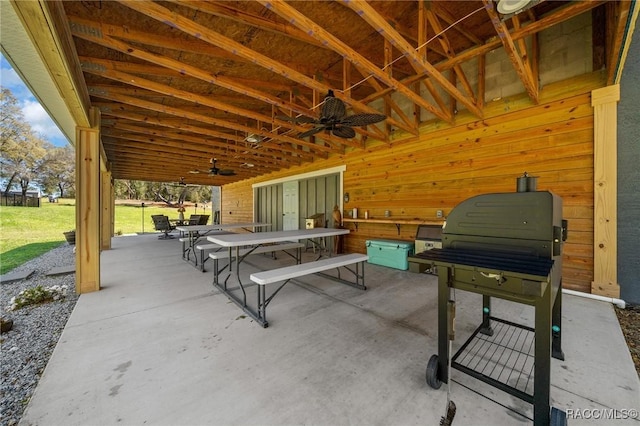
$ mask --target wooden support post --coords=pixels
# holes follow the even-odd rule
[[[619,298],[620,290],[617,280],[617,103],[620,98],[620,85],[613,85],[592,91],[592,106],[594,110],[594,280],[591,286],[591,293],[608,297]]]
[[[114,188],[113,186],[110,172],[101,172],[101,216],[100,220],[101,224],[101,250],[107,250],[111,249],[111,238],[114,234],[114,208],[115,204],[114,195]]]
[[[76,242],[76,292],[81,294],[100,290],[100,193],[101,187],[100,180],[101,176],[100,165],[100,136],[99,132],[100,114],[98,108],[90,108],[91,128],[81,127],[76,127]]]

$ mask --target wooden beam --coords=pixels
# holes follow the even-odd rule
[[[140,77],[111,69],[112,70],[90,66],[86,68],[86,72],[91,73],[128,85],[134,86],[193,103],[197,105],[203,105],[211,107],[227,113],[235,114],[243,118],[249,118],[257,121],[272,122],[280,127],[291,128],[299,132],[307,131],[304,127],[295,125],[289,122],[261,114],[220,101],[214,97],[198,95],[187,91],[181,90]],[[265,137],[270,137],[273,139],[309,147],[316,151],[343,153],[344,149],[337,149],[323,145],[311,144],[304,140],[291,138],[283,134],[268,132],[269,136],[264,135],[262,128],[251,129],[250,132],[260,134]],[[329,137],[334,142],[342,144],[349,144],[348,140],[339,139],[335,137]],[[228,119],[221,121],[229,123]],[[95,65],[95,61],[91,63]]]
[[[250,65],[251,61],[238,57],[231,52],[205,42],[196,38],[191,39],[186,39],[182,37],[178,38],[155,33],[151,36],[149,32],[138,31],[130,27],[107,24],[109,23],[89,20],[73,15],[68,15],[69,22],[74,32],[94,32],[96,36],[102,37],[103,35],[120,40],[132,42],[139,46],[141,44],[146,46],[204,55],[224,61],[244,62]],[[283,61],[287,66],[300,72],[310,75],[318,70],[310,64],[291,63]],[[225,76],[219,76],[224,80]],[[331,78],[336,78],[332,74]]]
[[[90,102],[81,71],[77,63],[77,57],[72,36],[69,32],[62,2],[54,2],[41,0],[35,1],[12,1],[3,3],[2,7],[12,7],[22,22],[25,30],[29,35],[41,58],[55,83],[56,88],[63,97],[67,108],[76,124],[88,127],[90,120],[88,113],[90,106]]]
[[[101,205],[100,224],[100,246],[101,250],[107,250],[111,249],[111,239],[114,234],[115,201],[114,188],[112,182],[112,173],[103,171],[101,174],[100,207]]]
[[[96,31],[85,31],[83,27],[72,25],[73,35],[91,42],[119,51],[123,53],[149,62],[156,65],[160,65],[173,70],[178,73],[183,75],[185,74],[198,79],[224,88],[240,94],[246,96],[254,98],[271,105],[275,105],[301,114],[310,115],[311,111],[269,94],[261,92],[249,86],[242,85],[236,81],[232,81],[222,76],[218,76],[185,63],[159,54],[144,50],[142,47],[127,43],[104,34],[99,28],[99,24],[94,24],[97,26]]]
[[[632,37],[640,8],[636,6],[633,11],[633,16],[629,15],[632,7],[635,2],[627,1],[619,1],[612,4],[608,4],[607,28],[611,28],[613,33],[609,47],[608,45],[607,68],[607,80],[608,84],[615,84],[619,83],[627,53]]]
[[[470,99],[463,94],[454,86],[431,64],[423,59],[409,43],[387,22],[378,14],[374,8],[364,1],[356,0],[343,0],[343,4],[350,8],[355,12],[381,34],[384,38],[389,40],[402,54],[406,55],[412,66],[420,72],[424,72],[431,78],[441,86],[444,90],[455,98],[466,107],[470,112],[479,117],[483,116],[482,111],[474,104],[472,99]],[[441,119],[443,115],[450,121],[451,117],[445,112],[441,110],[441,114],[437,114]]]
[[[101,98],[123,103],[167,114],[202,122],[204,123],[217,125],[246,133],[254,132],[255,129],[250,127],[220,120],[211,117],[181,109],[138,99],[133,97],[119,94],[111,94],[102,87],[98,92],[91,91],[93,95]],[[313,158],[312,153],[305,153],[304,151],[273,142],[262,142],[261,145],[278,150],[283,150],[302,157]],[[273,140],[272,135],[268,132],[264,131],[258,133]],[[322,156],[322,153],[316,154]]]
[[[508,56],[512,63],[530,98],[535,104],[539,104],[539,96],[537,80],[533,78],[531,70],[527,63],[523,59],[515,45],[514,40],[506,26],[502,21],[495,8],[493,1],[489,0],[482,0],[486,10]],[[526,55],[526,50],[523,54]]]
[[[101,222],[100,197],[101,187],[100,180],[101,176],[100,167],[100,111],[93,107],[90,112],[91,127],[78,127],[76,133],[76,203],[76,293],[81,294],[100,290],[100,226]]]
[[[257,0],[266,7],[294,24],[300,28],[306,29],[310,35],[320,40],[324,40],[330,48],[340,54],[345,58],[373,75],[382,82],[421,106],[443,120],[449,121],[450,117],[444,112],[438,109],[424,99],[417,96],[412,90],[396,80],[390,77],[382,70],[327,31],[292,7],[283,2],[272,2],[264,0]],[[389,118],[387,124],[394,124],[401,128],[403,124]]]
[[[592,105],[594,109],[594,280],[591,287],[591,293],[609,297],[620,298],[620,289],[617,279],[617,132],[617,103],[620,98],[620,85],[614,85],[592,91]]]
[[[164,23],[171,23],[171,26],[211,44],[231,52],[235,55],[250,61],[254,64],[260,66],[309,88],[324,93],[333,88],[284,65],[280,62],[272,59],[210,29],[155,3],[135,1],[117,0],[122,4],[145,15]],[[359,111],[371,113],[378,113],[380,112],[351,98],[348,98],[339,92],[334,94]],[[296,109],[287,108],[299,113]],[[286,102],[280,99],[280,103]]]
[[[438,18],[431,10],[427,10],[427,17],[436,34],[442,34],[437,38],[443,48],[446,57],[450,58],[455,56],[456,53],[448,39],[447,35],[443,30]],[[471,85],[465,75],[461,65],[459,64],[452,67],[464,89],[466,94],[474,105],[476,105],[476,100]],[[452,77],[452,83],[457,80]]]

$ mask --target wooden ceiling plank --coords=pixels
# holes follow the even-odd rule
[[[412,91],[407,87],[398,81],[390,77],[382,70],[327,31],[289,5],[283,2],[273,2],[265,0],[257,0],[263,5],[300,28],[305,28],[314,37],[320,40],[324,40],[332,49],[356,65],[361,67],[384,83],[403,95],[427,109],[440,118],[447,121],[451,120],[446,113],[438,109]],[[398,121],[389,123],[400,127]]]
[[[234,154],[239,154],[238,147],[228,145],[227,147],[217,150],[212,150],[211,146],[207,145],[206,141],[198,140],[198,138],[175,132],[165,131],[158,131],[157,128],[146,128],[130,124],[122,123],[107,128],[111,130],[108,135],[127,138],[127,132],[131,132],[155,138],[161,145],[174,150],[178,153],[197,155],[200,160],[214,157],[228,155],[232,150]],[[264,162],[261,156],[252,156],[257,163],[261,165],[265,164],[267,157]],[[130,141],[138,140],[131,136]],[[145,139],[145,142],[153,142]],[[267,163],[271,163],[272,158]],[[190,142],[186,145],[184,142]]]
[[[174,50],[177,52],[186,52],[204,56],[216,58],[224,61],[228,60],[247,63],[251,63],[251,61],[239,57],[228,51],[195,38],[187,40],[182,38],[169,37],[155,33],[151,37],[148,32],[138,31],[130,27],[114,25],[103,22],[97,22],[81,18],[73,15],[69,15],[69,19],[72,26],[76,31],[83,32],[91,32],[99,30],[99,34],[104,34],[113,38],[138,43],[157,48]],[[316,72],[316,68],[311,65],[282,61],[289,67],[310,75]]]
[[[193,94],[194,93],[181,90],[126,73],[113,70],[107,70],[93,66],[87,66],[86,72],[91,73],[120,82],[124,84],[131,85],[160,93],[164,95],[181,99],[197,104],[204,105],[229,113],[235,114],[241,117],[249,118],[258,121],[271,121],[271,117],[256,113],[252,111],[221,102],[215,98]],[[274,137],[272,132],[268,132],[270,136],[265,135],[261,128],[251,131],[254,133],[259,133],[263,136],[286,142],[308,146],[314,149],[329,152],[343,153],[344,149],[335,149],[326,146],[309,144],[305,141],[288,137],[280,134]],[[274,118],[272,122],[282,127],[293,128],[300,132],[308,130],[301,126],[297,126],[289,122]]]
[[[539,101],[539,97],[537,80],[534,80],[529,66],[522,58],[516,47],[513,39],[508,29],[494,8],[495,6],[492,0],[482,0],[486,10],[507,54],[523,84],[531,100],[537,105]]]
[[[207,118],[211,124],[243,132],[244,134],[253,133],[259,134],[265,138],[273,139],[292,144],[304,145],[315,149],[316,154],[322,156],[331,151],[341,153],[341,151],[331,149],[324,146],[311,144],[303,140],[304,143],[300,143],[298,139],[291,138],[285,135],[278,134],[277,137],[272,133],[266,130],[257,130],[253,128],[226,120],[217,118],[207,115]],[[106,88],[102,88],[102,92],[100,94],[93,92],[94,95],[105,97],[106,96],[103,92]],[[122,95],[111,95],[117,97]],[[282,149],[282,144],[278,146]],[[137,79],[139,82],[141,79]]]
[[[171,145],[163,144],[156,140],[152,141],[148,141],[143,138],[132,141],[120,137],[118,133],[108,132],[105,141],[105,150],[111,153],[136,153],[143,154],[148,151],[151,155],[160,153],[170,155],[175,159],[177,165],[186,163],[193,169],[205,169],[210,168],[209,163],[209,158],[216,158],[216,154],[209,152],[207,158],[195,152],[173,147]],[[255,157],[247,157],[254,166],[251,172],[268,172],[291,166],[284,161],[273,161],[269,163],[256,161]],[[241,160],[237,160],[230,156],[226,156],[222,161],[229,167],[239,167],[247,161]]]
[[[235,8],[224,2],[207,2],[188,0],[170,0],[171,2],[197,10],[205,13],[224,18],[260,29],[276,33],[309,44],[322,48],[327,48],[323,44],[297,28],[286,23],[280,23],[269,20],[262,17],[250,14],[242,10]]]
[[[100,90],[99,93],[92,93],[92,88],[89,87],[90,93],[96,96],[112,101],[119,102],[154,111],[185,118],[209,124],[219,125],[243,132],[249,132],[254,130],[245,126],[235,125],[231,122],[227,127],[219,120],[213,119],[210,117],[188,111],[178,108],[171,107],[135,98],[120,94],[110,94],[103,89]],[[298,149],[292,148],[279,144],[268,142],[261,142],[263,146],[277,150],[283,150],[310,160],[313,160],[313,155]]]
[[[109,108],[109,111],[103,112],[103,116],[112,116],[155,126],[166,127],[188,132],[206,137],[208,136],[245,145],[241,147],[237,144],[236,146],[246,152],[251,151],[252,155],[258,155],[267,159],[277,156],[282,156],[283,152],[299,153],[293,149],[286,149],[275,151],[266,151],[253,148],[248,146],[243,137],[226,133],[217,132],[216,130],[191,125],[181,120],[171,120],[164,118],[158,118],[146,116],[146,115],[120,111],[116,108]],[[217,147],[223,150],[228,148],[228,144],[210,139],[201,139],[201,144],[204,141],[211,146]],[[289,162],[294,162],[298,165],[302,163],[299,157],[292,157],[287,157]],[[100,107],[102,103],[93,103]]]
[[[123,139],[117,134],[105,134],[105,150],[110,158],[117,159],[121,161],[129,161],[137,156],[142,157],[146,155],[153,159],[154,158],[170,159],[171,163],[166,167],[169,167],[171,173],[182,175],[187,173],[191,170],[206,170],[210,169],[210,158],[217,158],[220,163],[225,165],[225,168],[240,168],[245,162],[250,162],[254,165],[246,174],[256,174],[274,171],[292,166],[284,161],[274,161],[269,166],[255,161],[254,157],[247,157],[241,160],[234,159],[230,161],[231,156],[219,157],[214,157],[190,156],[185,153],[180,154],[174,152],[165,146],[161,145],[156,141],[147,142],[141,137],[134,141]],[[130,158],[127,157],[131,154]]]
[[[255,64],[309,88],[326,94],[332,88],[282,64],[282,63],[272,59],[189,19],[154,3],[137,1],[116,0],[124,5],[145,15],[164,23],[169,23],[173,27],[209,43],[227,50],[240,57],[247,59]],[[364,112],[374,113],[380,112],[354,99],[346,97],[338,91],[336,95],[348,104]],[[295,108],[289,108],[298,113],[309,114],[299,111]]]
[[[224,88],[243,95],[254,98],[271,105],[275,105],[289,109],[302,114],[310,114],[309,110],[266,93],[261,92],[249,86],[242,85],[237,82],[233,82],[226,78],[220,77],[177,60],[163,56],[159,54],[146,51],[141,48],[116,39],[108,36],[99,36],[92,32],[80,31],[76,29],[72,33],[78,37],[105,47],[113,49],[134,57],[144,60],[156,65],[160,65],[173,70],[181,74],[185,74],[198,79]]]
[[[483,115],[482,111],[473,103],[473,100],[463,94],[454,86],[430,63],[426,61],[418,55],[415,49],[387,22],[378,14],[374,8],[364,1],[352,0],[342,0],[344,4],[355,12],[375,29],[384,37],[390,40],[395,47],[400,50],[400,52],[408,57],[412,66],[419,67],[418,72],[423,71],[443,88],[446,92],[450,94],[463,104],[473,114],[481,118]],[[446,111],[439,111],[438,117],[445,116],[450,123],[452,119]]]

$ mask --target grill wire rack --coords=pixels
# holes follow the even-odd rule
[[[484,329],[482,325],[477,328],[452,358],[452,367],[524,400],[530,403],[534,403],[534,377],[535,365],[534,361],[535,337],[535,330],[530,327],[490,316],[493,331],[492,335],[482,334]]]

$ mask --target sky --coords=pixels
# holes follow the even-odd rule
[[[33,95],[15,71],[0,52],[0,85],[10,90],[18,101],[25,119],[31,126],[34,131],[43,139],[47,140],[56,146],[64,146],[68,144],[67,140],[55,123]]]

